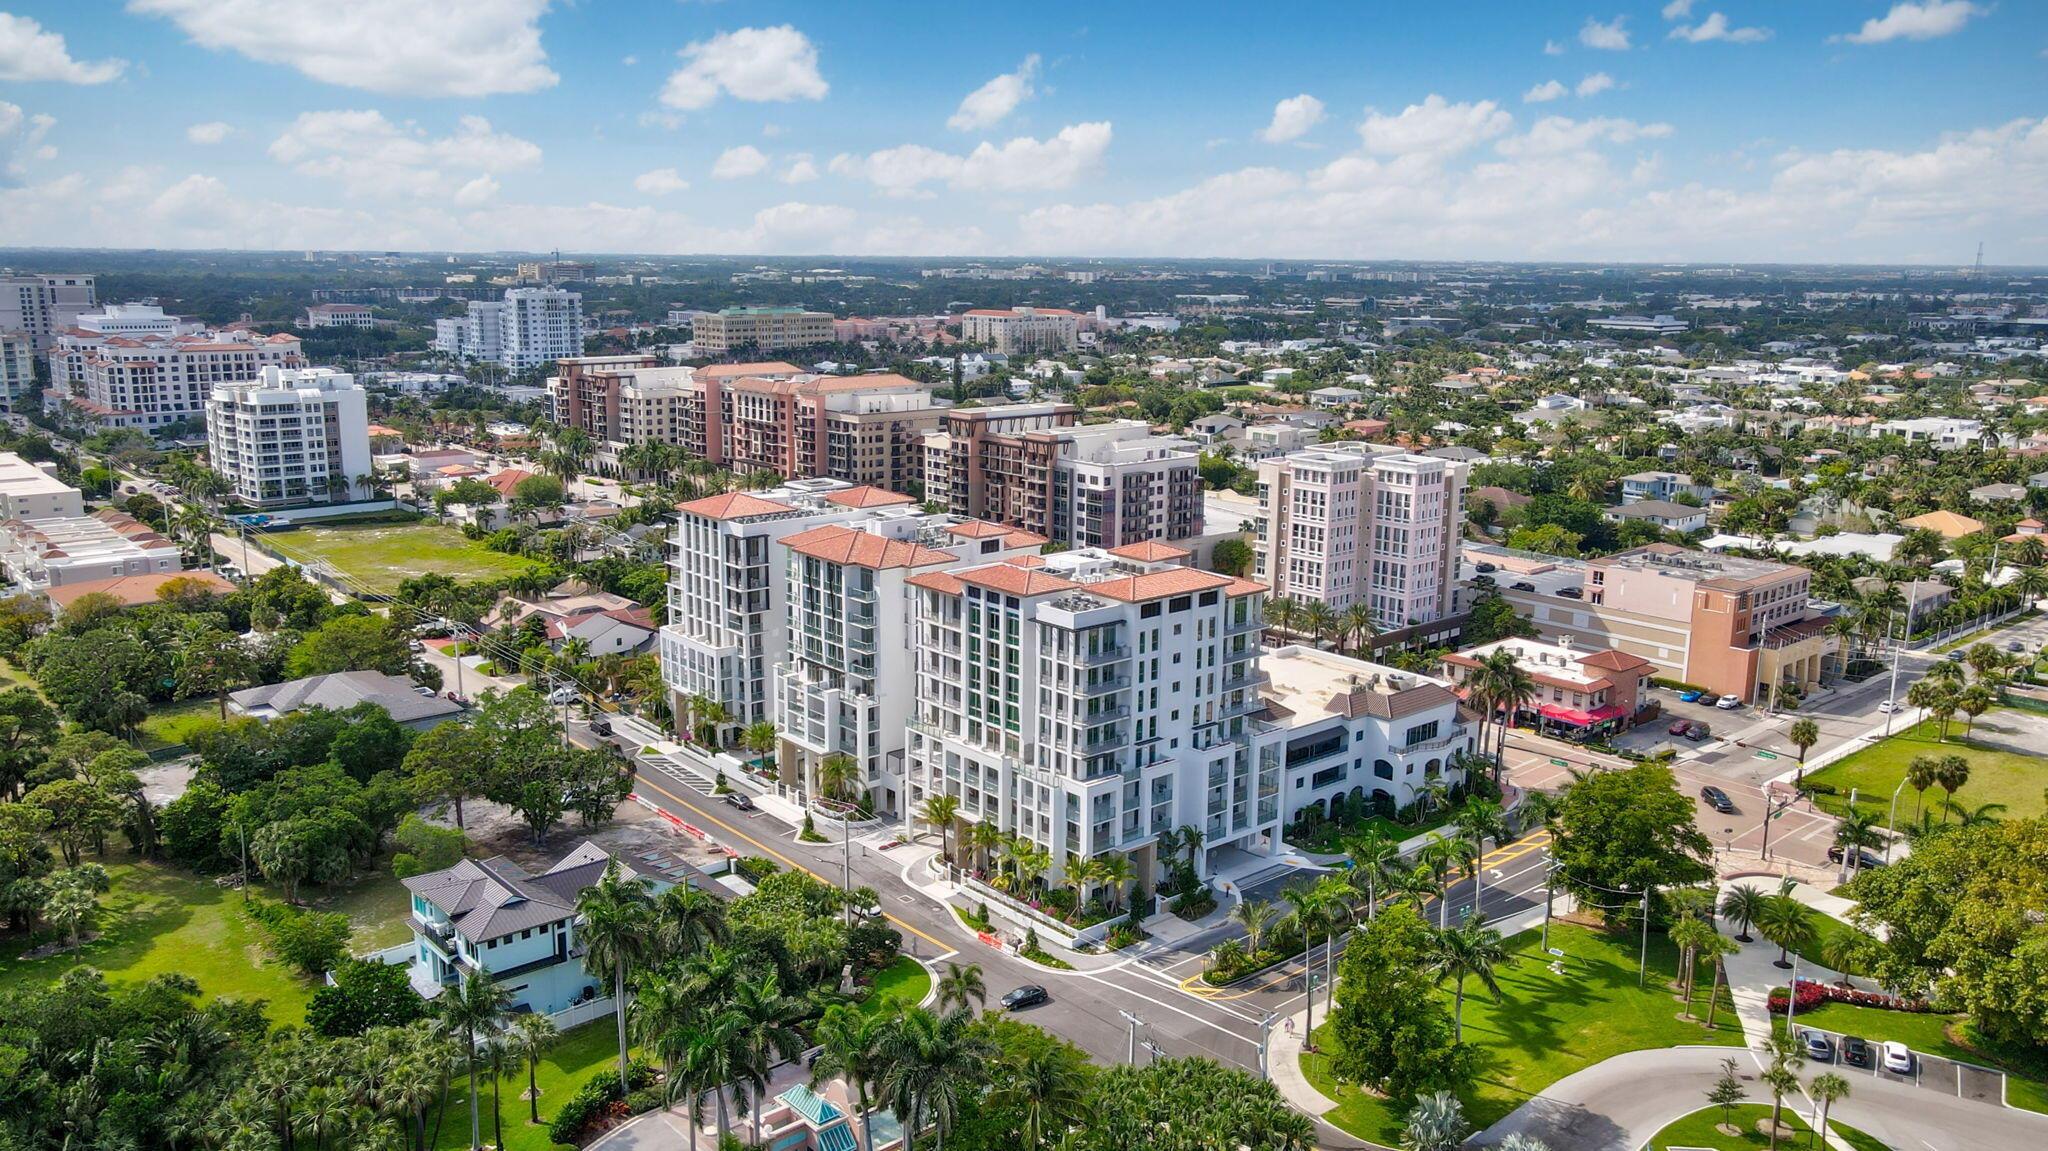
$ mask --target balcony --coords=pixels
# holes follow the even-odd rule
[[[1252,671],[1226,676],[1221,682],[1221,690],[1230,691],[1260,687],[1270,682],[1270,675],[1263,671]]]
[[[1113,646],[1077,653],[1076,661],[1085,667],[1094,667],[1127,659],[1130,654],[1129,646]]]
[[[1107,707],[1088,712],[1078,721],[1088,726],[1130,718],[1131,710],[1130,705],[1119,705],[1111,707]]]
[[[1226,620],[1222,633],[1227,636],[1232,636],[1260,631],[1264,626],[1263,619],[1255,615],[1242,622]]]
[[[1078,689],[1079,693],[1085,697],[1092,697],[1126,689],[1130,686],[1131,680],[1127,674],[1111,677],[1103,677],[1092,683],[1084,683]]]
[[[1090,756],[1117,750],[1127,745],[1129,741],[1128,732],[1121,730],[1109,730],[1085,737],[1080,746],[1081,754]]]

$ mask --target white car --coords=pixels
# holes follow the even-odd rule
[[[579,692],[575,688],[566,686],[554,689],[547,697],[549,703],[560,705],[574,702],[579,696]]]
[[[1878,714],[1891,714],[1899,708],[1895,700],[1888,700],[1882,701],[1877,707]]]
[[[1716,708],[1723,710],[1737,710],[1743,705],[1739,696],[1729,694],[1720,696],[1715,703]]]
[[[1912,1075],[1914,1070],[1914,1056],[1910,1049],[1903,1043],[1896,1041],[1885,1041],[1880,1046],[1883,1069],[1902,1075]]]

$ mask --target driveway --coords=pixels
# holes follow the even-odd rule
[[[1563,1079],[1475,1138],[1475,1146],[1495,1146],[1513,1132],[1533,1135],[1552,1147],[1574,1151],[1635,1151],[1672,1120],[1706,1106],[1704,1091],[1719,1077],[1721,1060],[1734,1057],[1751,1102],[1769,1102],[1769,1094],[1757,1080],[1758,1064],[1744,1048],[1681,1047],[1620,1055]],[[1978,1149],[2041,1146],[2048,1141],[2048,1116],[1973,1101],[1885,1077],[1852,1077],[1852,1095],[1834,1106],[1830,1116],[1861,1129],[1894,1148],[1918,1151],[1974,1151]],[[1788,1098],[1787,1107],[1810,1107],[1802,1095]]]

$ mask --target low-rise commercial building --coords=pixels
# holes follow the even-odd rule
[[[90,516],[78,515],[29,520],[9,519],[0,522],[0,563],[13,585],[33,592],[70,584],[182,571],[182,562],[177,544],[124,513],[105,509]]]
[[[1511,638],[1472,648],[1444,657],[1445,672],[1461,688],[1489,657],[1505,651],[1533,682],[1535,694],[1518,709],[1517,723],[1527,723],[1545,733],[1583,741],[1632,727],[1650,702],[1649,692],[1656,665],[1643,657],[1612,649],[1592,650],[1578,644],[1573,636],[1562,636],[1554,640]]]
[[[374,314],[368,306],[351,303],[321,303],[310,306],[306,311],[305,326],[310,329],[339,328],[366,328],[375,326]]]
[[[21,520],[26,521],[83,516],[83,500],[80,491],[57,478],[55,462],[31,464],[15,452],[0,452],[0,520]]]

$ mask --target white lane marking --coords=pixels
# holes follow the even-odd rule
[[[1239,1040],[1256,1046],[1257,1039],[1241,1034],[1212,1020],[1165,1001],[1155,999],[1124,987],[1099,979],[1095,973],[1089,972],[1081,975],[1105,986],[1188,1018]],[[1233,1013],[1234,1018],[1244,1018]]]

